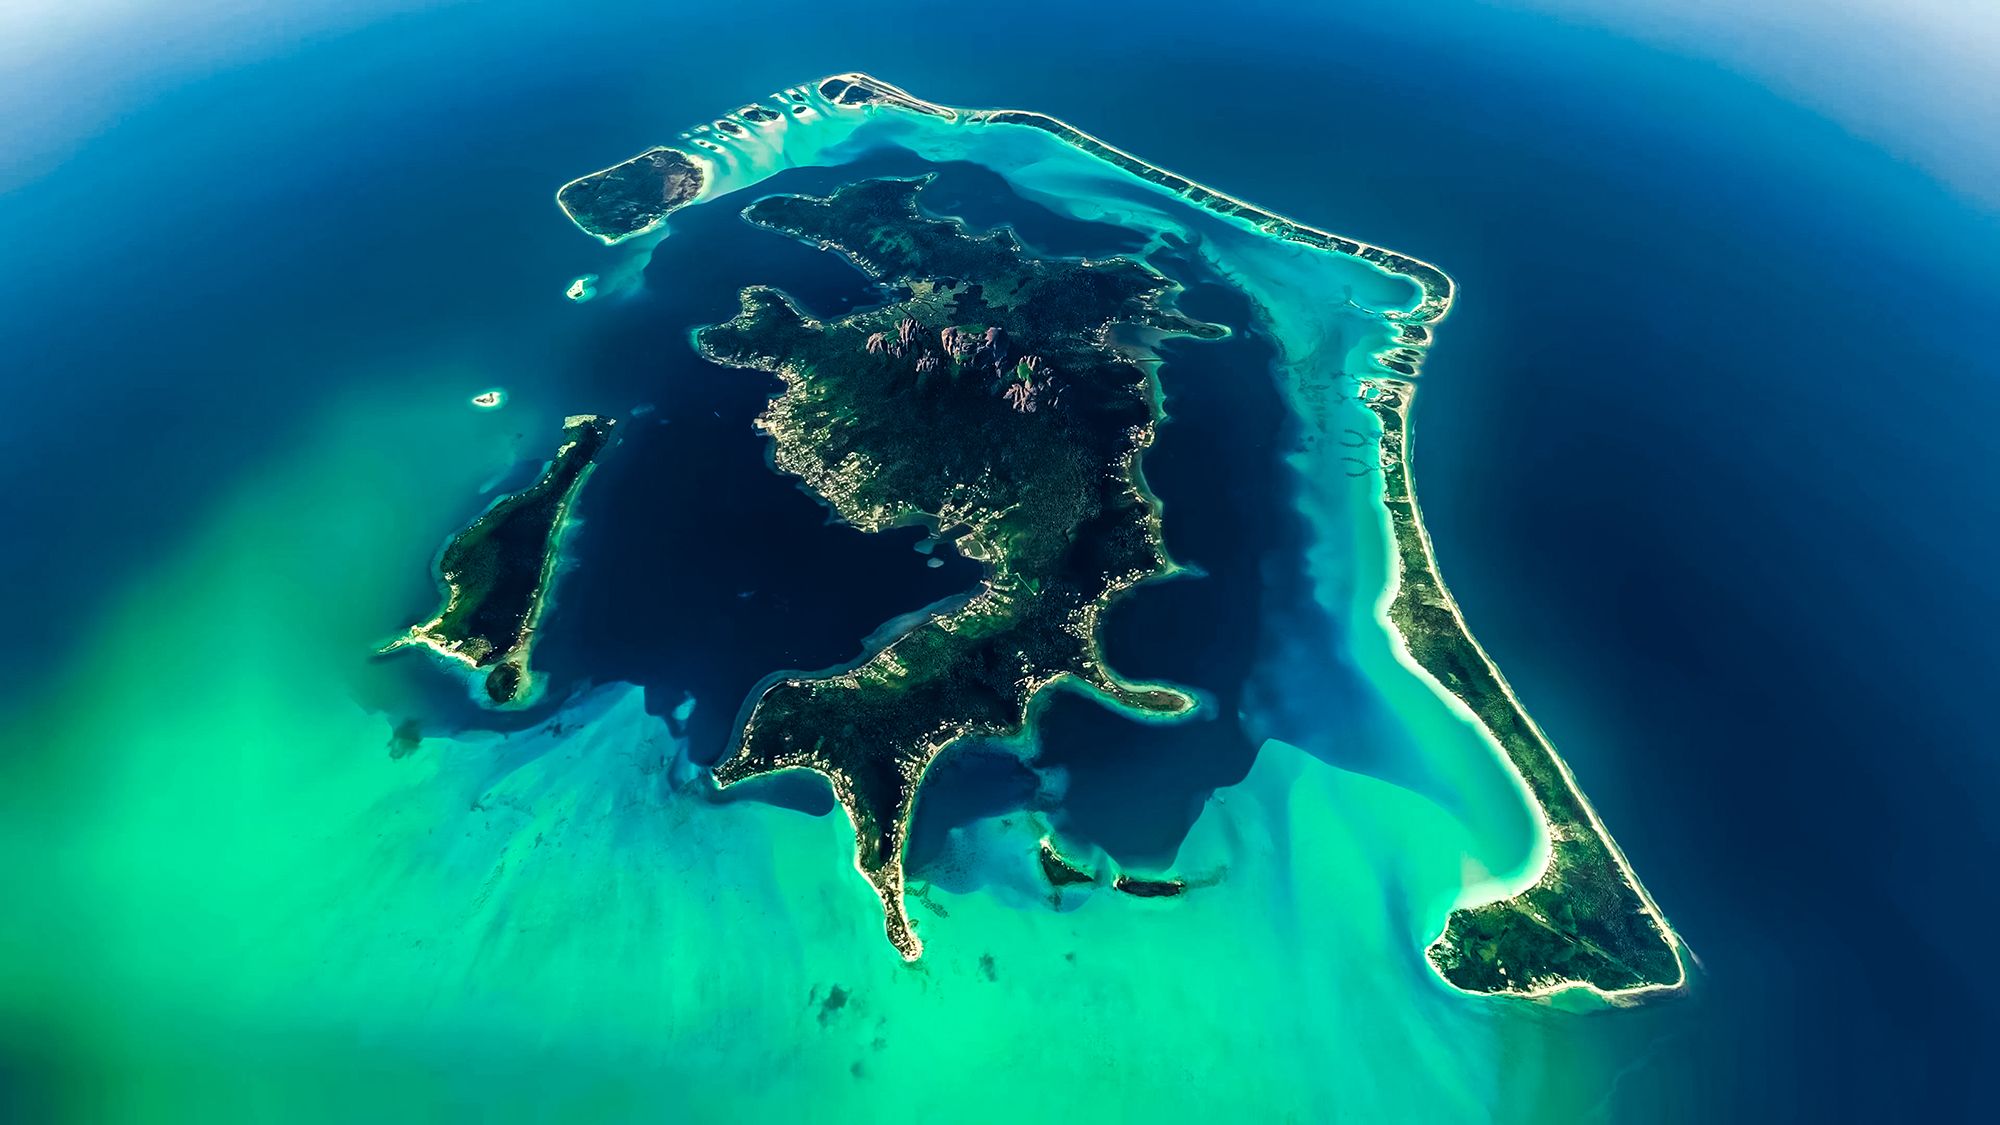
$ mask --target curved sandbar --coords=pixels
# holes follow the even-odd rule
[[[438,579],[446,600],[435,618],[412,627],[383,651],[418,645],[471,670],[484,671],[484,699],[497,706],[521,703],[532,693],[529,659],[534,636],[557,571],[561,532],[572,506],[598,456],[611,439],[612,419],[583,415],[565,419],[562,444],[537,481],[524,490],[498,499],[486,512],[448,541],[437,562]]]
[[[1686,981],[1677,939],[1540,727],[1531,719],[1493,662],[1476,643],[1439,573],[1410,480],[1408,410],[1414,385],[1386,377],[1364,382],[1364,399],[1381,421],[1380,458],[1396,563],[1394,591],[1385,612],[1413,662],[1466,707],[1499,746],[1533,797],[1550,837],[1549,861],[1533,884],[1513,897],[1453,911],[1426,955],[1448,983],[1469,992],[1543,995],[1579,986],[1609,997],[1678,988]]]
[[[1177,878],[1164,880],[1142,879],[1120,874],[1113,879],[1113,887],[1118,891],[1134,897],[1149,898],[1163,898],[1178,897],[1186,892],[1188,885],[1185,881]]]
[[[1556,755],[1469,633],[1436,572],[1402,460],[1411,383],[1430,341],[1430,326],[1448,313],[1455,285],[1443,271],[1429,263],[1297,222],[1157,167],[1055,118],[1019,109],[961,110],[934,104],[866,74],[848,73],[803,86],[684,134],[677,153],[705,174],[695,195],[679,203],[632,213],[620,227],[617,216],[578,219],[578,226],[609,243],[652,230],[672,208],[744,188],[788,167],[837,164],[857,155],[845,141],[872,121],[927,121],[933,129],[1031,129],[1249,231],[1357,261],[1416,285],[1415,303],[1377,313],[1346,300],[1390,329],[1390,340],[1371,356],[1377,372],[1363,381],[1370,393],[1390,392],[1371,406],[1383,422],[1384,499],[1392,536],[1394,598],[1384,598],[1383,622],[1434,689],[1467,709],[1499,749],[1538,806],[1552,843],[1550,864],[1535,884],[1510,899],[1453,911],[1428,960],[1447,982],[1466,991],[1537,996],[1576,985],[1615,997],[1679,986],[1685,979],[1677,939]],[[1338,374],[1316,368],[1300,379],[1299,409],[1309,414],[1338,395]],[[1613,949],[1573,924],[1575,902],[1566,915],[1553,900],[1569,896],[1583,904],[1583,916],[1619,928],[1630,944]],[[894,144],[912,133],[901,126],[883,138]],[[1329,291],[1326,304],[1342,303]]]
[[[1146,162],[1056,117],[1020,109],[963,110],[929,102],[867,73],[851,72],[820,79],[792,110],[803,113],[888,111],[913,113],[955,123],[1022,126],[1043,131],[1073,147],[1176,194],[1191,205],[1252,224],[1271,236],[1363,260],[1415,283],[1423,294],[1416,308],[1392,315],[1411,324],[1410,342],[1428,342],[1422,326],[1444,317],[1454,293],[1450,276],[1427,262],[1304,224]],[[578,228],[610,245],[653,231],[674,210],[761,179],[779,168],[755,170],[750,178],[718,161],[722,149],[702,135],[727,124],[731,138],[787,125],[784,115],[764,106],[750,105],[710,126],[701,126],[683,135],[684,148],[660,144],[608,168],[572,180],[558,191],[558,203]]]

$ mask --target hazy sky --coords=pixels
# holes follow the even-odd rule
[[[1497,0],[1503,6],[1541,11],[1569,21],[1593,25],[1729,68],[1818,113],[1890,153],[1920,167],[1957,193],[1989,205],[2000,204],[2000,0]]]
[[[336,4],[303,0],[0,0],[0,192],[42,173],[87,139],[154,95],[199,75],[264,57],[311,38],[358,26],[398,10],[443,6],[433,0],[348,0]]]
[[[1960,194],[1992,206],[2000,202],[2000,0],[1469,0],[1598,27],[1728,68],[1773,89],[1925,171]],[[398,10],[441,6],[440,0],[347,0],[339,4],[268,0],[8,0],[0,5],[0,190],[41,172],[78,143],[151,95],[193,76],[368,22]],[[1318,0],[1299,0],[1299,14],[1339,12]],[[1342,8],[1375,7],[1373,0],[1349,0]]]

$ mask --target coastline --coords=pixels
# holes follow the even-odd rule
[[[1364,402],[1382,423],[1383,514],[1389,529],[1390,582],[1377,599],[1377,618],[1395,641],[1396,657],[1484,732],[1527,796],[1545,835],[1553,841],[1559,837],[1548,811],[1549,799],[1528,780],[1528,770],[1510,754],[1498,733],[1479,716],[1477,704],[1467,694],[1451,689],[1412,652],[1409,636],[1393,617],[1414,596],[1398,538],[1407,533],[1418,545],[1421,566],[1455,625],[1459,642],[1482,663],[1503,699],[1533,739],[1534,746],[1556,770],[1568,798],[1579,807],[1592,834],[1610,855],[1622,884],[1635,895],[1662,940],[1671,946],[1679,972],[1673,981],[1609,989],[1575,978],[1537,982],[1530,987],[1490,991],[1466,989],[1451,980],[1437,957],[1454,920],[1468,904],[1456,905],[1426,949],[1426,962],[1446,986],[1468,995],[1543,999],[1578,989],[1617,1004],[1646,994],[1679,992],[1689,984],[1685,947],[1585,795],[1569,767],[1523,705],[1502,672],[1476,640],[1440,574],[1411,477],[1409,412],[1416,386],[1404,379],[1383,378],[1363,380]],[[1473,907],[1513,901],[1556,875],[1553,845],[1534,871],[1504,888],[1504,893]]]
[[[1448,311],[1455,287],[1447,274],[1431,263],[1310,226],[1152,164],[1054,116],[1035,111],[1011,108],[963,111],[929,102],[865,72],[850,72],[825,78],[815,85],[830,101],[840,105],[848,90],[864,90],[902,108],[958,119],[961,111],[969,123],[1013,124],[1039,129],[1080,150],[1173,193],[1205,210],[1250,222],[1266,233],[1366,261],[1384,271],[1408,278],[1417,285],[1423,297],[1417,308],[1397,317],[1428,325],[1442,318]],[[836,83],[849,83],[847,90],[829,94],[826,89]]]
[[[408,628],[401,636],[376,650],[383,656],[407,647],[419,647],[468,674],[473,699],[485,706],[517,710],[537,702],[541,686],[530,667],[534,643],[541,622],[553,602],[568,539],[578,522],[572,514],[577,498],[598,467],[598,456],[609,442],[614,419],[593,415],[572,415],[564,421],[566,435],[584,427],[602,427],[597,444],[556,499],[542,555],[520,624],[503,648],[496,645],[486,653],[468,650],[468,645],[489,640],[472,633],[453,640],[443,626],[459,609],[466,592],[445,562],[470,535],[505,512],[555,473],[580,440],[574,437],[560,446],[534,484],[519,492],[499,495],[471,522],[449,535],[434,557],[431,567],[446,598],[434,618]],[[515,689],[505,701],[488,697],[494,674],[510,668]]]
[[[645,227],[617,236],[607,236],[589,229],[570,207],[563,197],[572,188],[624,166],[661,152],[678,151],[668,146],[653,146],[625,160],[585,174],[563,184],[556,191],[555,202],[566,218],[581,231],[607,246],[614,246],[630,239],[644,235],[657,227],[664,217]]]
[[[860,111],[891,110],[921,114],[964,125],[1009,125],[1035,129],[1192,205],[1271,237],[1355,260],[1415,285],[1418,298],[1410,308],[1363,309],[1394,330],[1393,343],[1370,356],[1383,375],[1359,377],[1363,395],[1390,390],[1395,403],[1365,402],[1383,426],[1383,516],[1396,565],[1377,603],[1377,615],[1400,661],[1480,729],[1532,804],[1551,846],[1534,878],[1486,902],[1453,907],[1439,936],[1427,947],[1426,962],[1450,988],[1469,994],[1538,998],[1582,988],[1612,1001],[1685,987],[1688,975],[1681,942],[1584,795],[1568,767],[1473,636],[1439,574],[1406,467],[1408,440],[1407,406],[1433,325],[1447,316],[1457,288],[1449,276],[1430,263],[1304,224],[1158,167],[1050,115],[1019,109],[959,110],[929,102],[867,74],[851,71],[786,91],[781,102],[806,119],[812,95],[831,108]],[[1452,981],[1437,954],[1455,922],[1470,909],[1518,900],[1556,876],[1556,846],[1568,842],[1558,831],[1550,805],[1560,802],[1573,808],[1594,845],[1602,849],[1620,886],[1637,900],[1652,931],[1674,955],[1675,980],[1606,988],[1574,978],[1543,978],[1486,989],[1467,989]],[[684,134],[689,149],[654,146],[627,160],[564,185],[557,202],[578,227],[609,246],[658,230],[673,210],[751,185],[791,161],[749,170],[747,180],[724,169],[725,150],[699,135],[712,127],[704,124]],[[560,198],[571,187],[667,152],[677,153],[704,172],[700,190],[678,202],[667,201],[645,225],[609,237],[581,221]],[[1492,681],[1509,719],[1500,724],[1482,718],[1470,691],[1455,689],[1415,656],[1412,633],[1395,619],[1412,598],[1409,578],[1424,576],[1453,622],[1453,640]],[[782,116],[746,117],[743,109],[716,122],[733,140]],[[1511,724],[1526,732],[1531,752],[1512,748],[1499,727]],[[1404,534],[1416,541],[1415,560],[1406,565],[1397,543]],[[1399,452],[1393,496],[1389,459],[1391,434]],[[1551,770],[1559,784],[1537,784],[1536,778]]]
[[[1455,294],[1455,284],[1443,270],[1428,262],[1293,220],[1276,212],[1152,164],[1061,119],[1035,111],[1011,108],[963,110],[931,102],[865,72],[844,72],[806,84],[829,103],[842,108],[862,109],[871,103],[959,123],[1014,125],[1043,131],[1071,147],[1109,163],[1204,210],[1247,223],[1269,235],[1361,260],[1388,274],[1406,278],[1417,286],[1421,297],[1415,309],[1382,314],[1388,319],[1405,324],[1405,342],[1420,345],[1429,339],[1426,327],[1445,318]],[[718,179],[714,161],[699,151],[655,144],[623,160],[575,178],[556,189],[556,204],[579,230],[609,247],[655,232],[673,211],[711,199]],[[611,237],[598,232],[580,220],[562,197],[576,186],[663,153],[678,154],[705,172],[701,190],[682,201],[663,205],[658,215],[645,225]],[[717,119],[747,130],[768,124],[768,120],[751,120],[740,110]],[[706,124],[684,134],[697,150],[711,144],[694,136]],[[833,94],[826,91],[837,83],[845,84]]]
[[[768,442],[766,459],[772,470],[794,478],[836,519],[869,533],[916,525],[937,535],[948,527],[963,526],[952,547],[986,569],[974,591],[939,602],[884,644],[867,644],[857,658],[818,672],[778,672],[761,679],[738,710],[735,735],[710,772],[718,791],[763,776],[803,770],[825,777],[856,836],[854,867],[882,901],[889,940],[906,962],[919,960],[924,946],[907,910],[903,857],[924,777],[948,749],[973,736],[1009,741],[1028,730],[1054,688],[1070,688],[1124,715],[1152,722],[1176,722],[1200,713],[1202,698],[1174,684],[1127,680],[1106,665],[1096,624],[1103,612],[1142,585],[1184,572],[1166,550],[1159,500],[1145,483],[1143,458],[1165,416],[1157,359],[1150,350],[1103,339],[1101,343],[1131,362],[1143,381],[1148,421],[1129,435],[1130,446],[1117,462],[1122,480],[1141,504],[1152,568],[1108,576],[1105,590],[1078,611],[1084,647],[1081,671],[1060,671],[1021,680],[1017,719],[998,725],[962,721],[934,730],[902,770],[910,795],[891,824],[876,826],[879,838],[894,842],[889,857],[872,870],[861,860],[868,833],[852,776],[809,755],[775,759],[774,767],[753,772],[745,753],[758,729],[759,707],[771,689],[837,683],[858,684],[872,666],[900,664],[897,648],[926,625],[955,633],[960,623],[1013,596],[1000,586],[1007,554],[989,538],[990,517],[899,508],[857,509],[845,466],[828,466],[814,456],[787,457],[781,405],[804,388],[805,376],[775,355],[755,362],[719,354],[697,335],[695,348],[712,363],[767,374],[781,387],[754,424]],[[796,307],[782,290],[755,285],[743,292],[738,320],[750,314],[752,295],[766,294],[789,307],[801,322],[820,329],[824,323]],[[867,276],[879,279],[883,272],[848,247],[826,244]],[[1151,711],[1137,702],[1147,695],[1171,706]]]

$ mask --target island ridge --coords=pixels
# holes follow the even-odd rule
[[[738,317],[698,333],[699,347],[716,362],[772,373],[784,386],[757,424],[772,439],[775,463],[862,531],[921,524],[985,567],[980,588],[963,605],[937,613],[853,668],[776,679],[756,699],[733,751],[714,771],[723,786],[776,770],[806,768],[825,774],[856,828],[859,867],[882,898],[889,940],[911,960],[922,948],[903,906],[902,852],[915,792],[936,755],[964,737],[1017,734],[1037,691],[1064,681],[1131,712],[1172,717],[1192,711],[1194,699],[1170,687],[1129,684],[1106,669],[1098,653],[1098,616],[1123,591],[1172,569],[1160,543],[1158,505],[1144,488],[1138,461],[1160,417],[1156,386],[1137,346],[1120,342],[1120,332],[1216,337],[1222,330],[1186,319],[1164,305],[1171,283],[1137,262],[1032,258],[1004,231],[974,236],[956,222],[921,215],[915,202],[924,179],[849,183],[828,198],[769,196],[744,212],[752,223],[841,254],[896,295],[887,305],[821,324],[773,289],[745,290]]]
[[[518,704],[529,697],[532,685],[528,664],[533,638],[556,574],[561,529],[596,459],[610,441],[614,420],[581,414],[564,420],[564,441],[537,481],[522,491],[499,498],[486,512],[448,541],[437,561],[437,576],[446,598],[436,617],[412,627],[383,651],[418,645],[469,669],[484,671],[483,696],[495,706]]]

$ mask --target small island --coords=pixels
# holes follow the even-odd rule
[[[1418,326],[1442,317],[1450,305],[1453,289],[1449,276],[1429,263],[1299,223],[1149,163],[1049,114],[1015,109],[959,111],[928,102],[869,74],[851,73],[824,78],[816,89],[831,104],[848,107],[889,109],[945,118],[973,125],[1000,124],[1039,129],[1092,156],[1169,191],[1194,206],[1251,223],[1269,236],[1365,260],[1385,271],[1403,276],[1418,286],[1423,296],[1417,308],[1395,315]]]
[[[1066,886],[1092,884],[1097,880],[1095,876],[1066,857],[1057,847],[1052,838],[1044,837],[1039,844],[1039,862],[1041,870],[1055,892]]]
[[[483,696],[493,706],[517,705],[530,697],[529,657],[535,631],[552,587],[557,568],[561,533],[573,504],[597,458],[611,439],[613,419],[581,414],[564,420],[563,443],[538,479],[526,489],[500,498],[487,511],[448,541],[437,561],[437,575],[446,600],[435,618],[413,627],[383,650],[387,652],[410,646],[423,647],[463,667],[484,673]]]
[[[846,185],[827,199],[782,194],[757,201],[743,214],[753,224],[838,253],[895,294],[888,304],[829,322],[813,320],[775,289],[743,291],[739,316],[697,333],[699,348],[716,362],[775,374],[783,387],[757,422],[771,440],[776,467],[797,476],[841,518],[865,531],[921,525],[985,568],[979,588],[960,605],[940,611],[853,667],[775,678],[754,698],[736,744],[714,772],[721,786],[780,770],[809,769],[825,775],[856,829],[859,868],[881,897],[889,939],[908,960],[921,951],[904,906],[902,853],[916,790],[941,750],[968,736],[1003,737],[1020,732],[1037,692],[1063,682],[1138,716],[1178,717],[1195,709],[1195,699],[1171,687],[1128,683],[1106,668],[1099,653],[1099,616],[1122,593],[1173,568],[1162,547],[1158,503],[1144,487],[1139,461],[1162,415],[1142,341],[1170,335],[1216,338],[1222,329],[1189,320],[1167,307],[1172,283],[1138,262],[1032,258],[1005,230],[974,236],[957,222],[925,216],[916,205],[923,180],[872,179]]]
[[[1381,422],[1380,461],[1399,577],[1387,614],[1413,660],[1470,710],[1492,736],[1527,786],[1545,822],[1552,852],[1538,882],[1514,897],[1452,912],[1427,956],[1447,982],[1469,992],[1538,995],[1580,985],[1609,996],[1678,986],[1685,978],[1675,937],[1557,754],[1470,633],[1450,593],[1439,578],[1408,471],[1408,407],[1414,386],[1398,378],[1364,380],[1362,397]]]
[[[685,151],[662,146],[654,148],[613,166],[576,179],[558,189],[557,203],[577,226],[610,246],[653,229],[667,214],[699,197],[707,178],[701,166]],[[572,300],[580,296],[573,288]]]
[[[1188,884],[1179,878],[1161,880],[1135,878],[1121,873],[1113,881],[1113,889],[1128,895],[1144,898],[1157,898],[1178,897],[1186,892]]]

